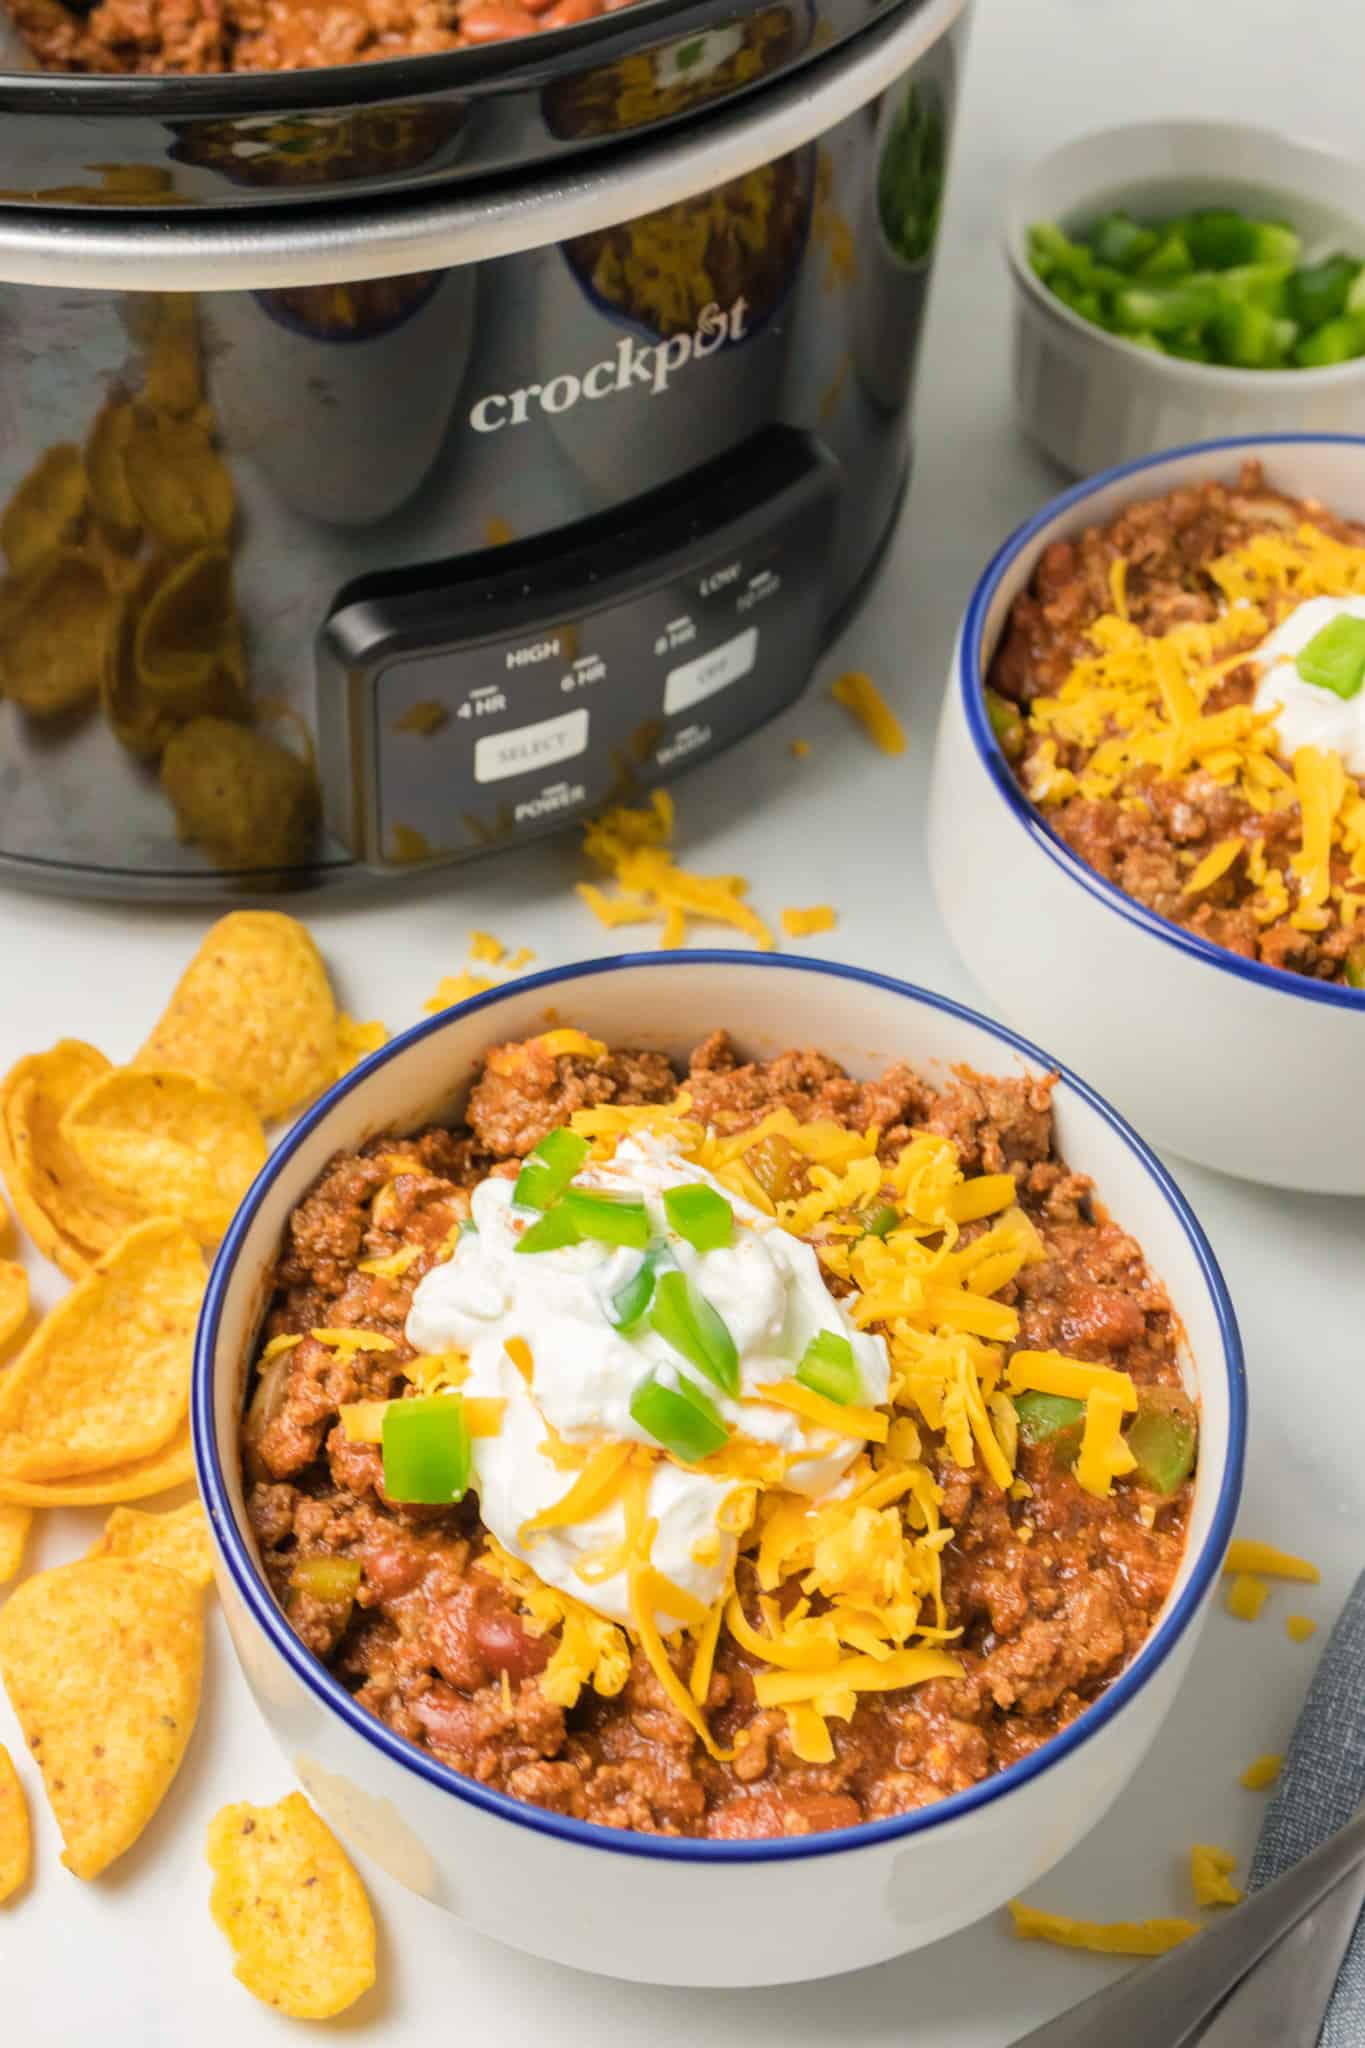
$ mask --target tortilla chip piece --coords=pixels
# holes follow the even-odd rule
[[[0,1504],[0,1584],[6,1583],[17,1575],[21,1565],[28,1535],[33,1519],[33,1509],[25,1506]]]
[[[188,294],[166,294],[162,297],[147,349],[144,385],[146,401],[158,410],[175,415],[192,414],[204,395],[194,299]]]
[[[137,670],[135,644],[142,600],[149,581],[155,580],[150,570],[139,577],[138,586],[120,600],[118,615],[106,649],[106,657],[101,679],[102,708],[117,741],[138,758],[157,761],[177,727],[177,720],[147,693]]]
[[[112,398],[98,411],[85,444],[84,463],[91,504],[103,532],[116,547],[127,550],[136,546],[142,527],[127,478],[125,458],[135,419],[132,404],[125,399]]]
[[[31,1835],[27,1805],[22,1786],[8,1751],[0,1744],[0,1904],[14,1895],[26,1882],[31,1866]]]
[[[182,976],[161,1019],[134,1060],[134,1067],[167,1067],[193,1073],[237,1093],[264,1119],[280,1118],[313,1096],[334,1077],[339,1055],[337,1009],[324,965],[311,935],[298,920],[278,912],[239,911],[227,915],[212,926]]]
[[[0,517],[0,544],[15,575],[24,576],[45,556],[79,538],[87,500],[87,483],[80,450],[74,444],[58,443],[47,450],[14,490]]]
[[[29,1310],[29,1288],[27,1274],[23,1266],[12,1260],[0,1258],[0,1350],[22,1329]]]
[[[180,838],[199,845],[211,859],[230,870],[245,871],[301,866],[310,859],[321,812],[319,785],[313,767],[283,746],[246,727],[216,716],[197,717],[177,732],[162,754],[161,785],[175,813]]]
[[[97,560],[84,550],[64,549],[41,558],[19,582],[5,587],[0,655],[0,687],[32,718],[58,717],[81,707],[98,696],[119,606]]]
[[[168,546],[183,552],[227,542],[235,515],[235,494],[231,476],[216,450],[208,432],[194,420],[140,415],[135,421],[124,455],[128,485],[140,516],[149,531]]]
[[[79,1278],[140,1218],[140,1211],[93,1182],[60,1133],[60,1121],[67,1108],[99,1074],[109,1071],[109,1062],[92,1045],[66,1038],[47,1052],[22,1058],[0,1082],[0,1166],[18,1216],[39,1250],[72,1278]]]
[[[375,1926],[365,1891],[339,1843],[301,1794],[295,1791],[269,1808],[241,1803],[222,1809],[210,1823],[206,1855],[214,1876],[209,1909],[235,1952],[234,1974],[259,2000],[295,2018],[326,2018],[345,2010],[375,1982]]]
[[[17,1480],[70,1479],[153,1454],[170,1441],[187,1414],[192,1344],[206,1277],[196,1240],[177,1222],[158,1218],[130,1231],[42,1322],[13,1365],[0,1374],[0,1475]]]
[[[104,1505],[150,1497],[177,1487],[193,1477],[194,1468],[190,1427],[186,1417],[167,1444],[148,1457],[115,1464],[81,1478],[46,1481],[13,1479],[0,1471],[0,1503],[38,1508],[49,1507]]]
[[[88,1557],[113,1556],[145,1561],[178,1571],[200,1590],[208,1587],[213,1581],[212,1550],[207,1519],[200,1501],[195,1500],[168,1512],[155,1513],[124,1506],[114,1507],[103,1532],[87,1553]]]
[[[149,1822],[173,1780],[193,1728],[199,1704],[204,1644],[203,1604],[198,1591],[181,1573],[148,1562],[104,1558],[79,1560],[23,1581],[0,1610],[0,1676],[41,1775],[66,1845],[62,1860],[77,1876],[92,1879],[132,1845]]]
[[[134,634],[134,669],[143,694],[182,720],[205,714],[245,718],[250,709],[242,683],[245,667],[241,644],[241,628],[232,587],[230,558],[223,549],[203,549],[176,563],[147,589]]]
[[[204,1245],[214,1244],[223,1235],[240,1200],[265,1161],[267,1146],[260,1120],[250,1105],[224,1088],[193,1074],[166,1069],[118,1068],[96,1078],[67,1110],[60,1131],[91,1177],[121,1202],[140,1205],[145,1217],[177,1218]]]

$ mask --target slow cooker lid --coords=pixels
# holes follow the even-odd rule
[[[920,13],[932,0],[635,0],[585,24],[430,56],[394,58],[327,69],[203,76],[61,75],[20,68],[0,71],[0,213],[12,208],[182,215],[185,208],[277,207],[436,187],[557,166],[622,141],[671,129],[774,84],[886,17]],[[0,2],[0,64],[27,61]]]

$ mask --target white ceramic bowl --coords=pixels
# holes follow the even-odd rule
[[[1323,1193],[1365,1195],[1365,993],[1248,961],[1147,910],[1096,873],[1055,834],[1018,785],[988,723],[981,688],[1012,606],[1051,541],[1113,520],[1126,504],[1214,478],[1230,480],[1245,457],[1261,458],[1274,485],[1365,520],[1365,438],[1289,436],[1219,442],[1157,456],[1080,484],[1045,507],[1004,544],[976,586],[959,634],[940,721],[929,815],[930,868],[938,904],[953,943],[975,979],[1013,1024],[1043,1039],[1098,1084],[1150,1140],[1201,1163],[1257,1181]]]
[[[1032,1756],[971,1790],[905,1816],[822,1836],[741,1843],[672,1839],[605,1829],[516,1802],[450,1770],[367,1714],[295,1637],[262,1578],[243,1506],[236,1439],[246,1376],[285,1220],[333,1153],[390,1128],[409,1129],[457,1111],[476,1065],[490,1044],[543,1029],[549,1012],[615,1042],[658,1048],[680,1057],[722,1021],[754,1053],[818,1045],[865,1075],[902,1056],[940,1075],[955,1061],[998,1072],[1048,1072],[1048,1057],[956,1005],[877,975],[801,958],[703,952],[615,958],[541,974],[448,1011],[376,1052],[299,1123],[258,1178],[221,1249],[209,1287],[195,1364],[194,1429],[200,1484],[213,1526],[223,1606],[243,1669],[266,1719],[312,1798],[338,1830],[388,1871],[487,1934],[556,1961],[630,1980],[729,1986],[808,1979],[873,1963],[955,1931],[1031,1883],[1094,1824],[1137,1768],[1177,1690],[1218,1574],[1240,1492],[1244,1431],[1243,1377],[1236,1321],[1209,1246],[1175,1186],[1131,1131],[1082,1083],[1064,1074],[1056,1093],[1057,1138],[1071,1164],[1094,1175],[1107,1203],[1142,1242],[1182,1321],[1203,1406],[1201,1453],[1187,1551],[1169,1603],[1141,1653],[1086,1715]]]
[[[1359,165],[1270,130],[1213,121],[1175,120],[1134,124],[1073,139],[1038,162],[1013,183],[1004,243],[1014,289],[1014,390],[1018,416],[1027,433],[1068,473],[1082,475],[1186,442],[1254,432],[1365,431],[1365,358],[1317,370],[1251,371],[1187,362],[1124,342],[1085,321],[1049,292],[1028,263],[1027,230],[1034,222],[1051,219],[1071,231],[1113,207],[1154,216],[1219,204],[1288,220],[1302,231],[1308,253],[1342,250],[1365,258],[1365,197]]]

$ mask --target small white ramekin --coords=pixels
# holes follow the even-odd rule
[[[1365,258],[1365,195],[1359,166],[1313,146],[1254,126],[1198,120],[1168,120],[1129,125],[1073,139],[1042,159],[1012,184],[1004,245],[1014,289],[1013,376],[1017,414],[1025,431],[1068,473],[1081,476],[1185,443],[1253,432],[1365,432],[1365,358],[1321,369],[1266,371],[1230,369],[1161,355],[1110,335],[1081,318],[1047,289],[1028,262],[1028,228],[1045,219],[1072,231],[1112,208],[1156,216],[1222,204],[1289,221],[1301,231],[1309,251],[1337,249]]]
[[[1127,504],[1212,479],[1233,480],[1243,459],[1259,458],[1275,486],[1365,520],[1365,438],[1289,436],[1219,442],[1153,457],[1078,485],[1044,508],[1005,543],[976,586],[960,630],[939,728],[929,816],[930,869],[940,912],[964,964],[1005,1016],[1093,1078],[1149,1140],[1206,1165],[1256,1181],[1322,1193],[1365,1195],[1365,992],[1253,963],[1154,914],[1097,874],[1055,834],[1017,782],[990,727],[981,692],[1010,610],[1050,543],[1115,519]]]
[[[1137,1769],[1176,1693],[1214,1589],[1239,1500],[1245,1432],[1245,1382],[1235,1317],[1206,1239],[1173,1182],[1133,1132],[1083,1083],[1063,1072],[1055,1093],[1057,1144],[1073,1166],[1092,1175],[1112,1212],[1135,1234],[1168,1292],[1187,1338],[1186,1371],[1202,1402],[1201,1449],[1186,1552],[1170,1598],[1138,1657],[1078,1720],[1028,1758],[968,1791],[904,1816],[804,1838],[743,1842],[684,1840],[606,1829],[517,1802],[449,1769],[369,1715],[295,1637],[264,1580],[243,1504],[238,1437],[246,1380],[286,1219],[336,1150],[458,1114],[472,1075],[491,1044],[571,1021],[610,1041],[659,1049],[679,1059],[719,1024],[760,1057],[790,1046],[819,1046],[865,1076],[902,1057],[941,1077],[958,1061],[992,1073],[1047,1073],[1055,1063],[1010,1033],[954,1004],[873,973],[807,959],[728,952],[624,956],[537,975],[447,1011],[376,1052],[307,1114],[266,1164],[227,1235],[210,1280],[194,1364],[193,1423],[198,1474],[216,1545],[219,1589],[238,1658],[263,1714],[312,1799],[342,1835],[400,1880],[501,1941],[556,1961],[627,1980],[730,1987],[816,1978],[878,1962],[962,1928],[1035,1880],[1096,1823]]]

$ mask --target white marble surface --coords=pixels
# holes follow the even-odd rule
[[[1357,145],[1365,18],[1339,6],[1291,18],[1272,0],[982,0],[920,392],[918,467],[910,507],[882,582],[806,700],[786,720],[678,787],[683,855],[698,868],[747,871],[764,908],[832,899],[842,920],[822,948],[972,998],[929,901],[918,829],[937,702],[957,612],[985,555],[1056,483],[1018,440],[1008,414],[1006,292],[995,228],[1009,169],[1067,133],[1108,119],[1201,111],[1282,124],[1349,150]],[[1244,1528],[1319,1559],[1325,1583],[1301,1595],[1280,1590],[1255,1627],[1214,1614],[1175,1715],[1120,1809],[1036,1890],[1040,1904],[1105,1918],[1189,1910],[1183,1857],[1195,1839],[1250,1850],[1262,1801],[1235,1782],[1251,1756],[1282,1747],[1320,1645],[1291,1646],[1282,1619],[1295,1606],[1329,1623],[1361,1561],[1365,1205],[1283,1197],[1178,1168],[1224,1262],[1246,1333],[1254,1402]],[[845,1981],[729,1997],[620,1987],[526,1960],[465,1933],[458,1924],[367,1870],[382,1928],[381,1984],[337,2029],[377,2048],[464,2039],[587,2048],[643,2040],[668,2048],[704,2034],[715,2043],[996,2048],[1103,1981],[1112,1964],[1017,1944],[997,1918],[923,1953]],[[232,1980],[226,1947],[207,1917],[203,1828],[222,1802],[276,1797],[288,1784],[216,1626],[203,1717],[186,1765],[155,1823],[108,1877],[86,1886],[61,1870],[56,1830],[36,1795],[37,1871],[32,1890],[0,1915],[0,2032],[17,2047],[99,2038],[113,2048],[260,2048],[290,2036],[291,2023],[258,2006]],[[310,917],[351,1008],[399,1027],[415,1019],[438,976],[461,965],[469,926],[487,926],[548,964],[596,950],[601,934],[567,892],[574,849],[556,842],[370,906],[318,908]],[[76,1029],[119,1058],[134,1050],[207,914],[65,904],[0,895],[0,1063]],[[827,700],[822,684],[852,662],[876,674],[908,719],[912,751],[901,763],[874,756]],[[51,1564],[85,1546],[100,1520],[94,1512],[48,1519],[31,1561]],[[0,1736],[29,1769],[6,1703],[0,1698]],[[813,751],[798,763],[780,741],[800,733]]]

